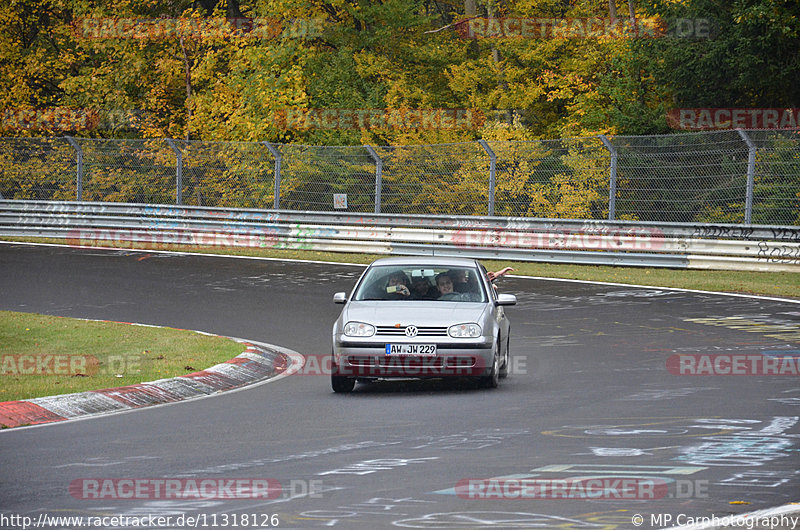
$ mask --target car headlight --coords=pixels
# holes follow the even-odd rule
[[[481,336],[482,329],[478,324],[472,323],[465,323],[452,326],[447,330],[450,337],[457,338],[475,338]]]
[[[375,330],[374,326],[366,323],[358,322],[348,322],[344,327],[344,334],[349,337],[367,337],[371,336],[375,334]]]

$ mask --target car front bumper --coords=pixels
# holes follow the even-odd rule
[[[386,378],[400,377],[470,377],[488,375],[491,371],[494,353],[493,343],[490,338],[483,337],[466,341],[440,342],[436,341],[437,350],[435,355],[386,355],[386,346],[390,342],[382,342],[374,340],[356,340],[346,337],[334,341],[334,362],[338,375],[345,376]]]

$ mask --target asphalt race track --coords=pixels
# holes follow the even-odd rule
[[[359,384],[351,395],[333,395],[327,375],[297,375],[257,387],[212,398],[91,419],[0,432],[0,511],[8,528],[11,516],[171,516],[170,526],[155,520],[138,528],[178,528],[177,516],[199,517],[196,526],[261,527],[276,523],[282,528],[483,528],[634,528],[632,517],[642,515],[642,529],[670,525],[679,517],[724,516],[800,501],[800,387],[797,375],[679,375],[668,368],[680,352],[708,361],[715,354],[731,359],[770,358],[789,371],[800,354],[800,305],[789,302],[676,291],[505,277],[499,283],[501,292],[517,294],[519,304],[507,310],[512,323],[512,374],[495,390],[483,390],[461,380]],[[0,244],[0,309],[165,325],[206,331],[279,345],[316,358],[330,352],[330,329],[341,307],[332,303],[332,293],[350,289],[362,268],[352,266]],[[266,499],[176,499],[154,494],[98,499],[73,486],[96,478],[101,485],[156,478],[185,480],[258,479],[283,487]],[[535,478],[550,488],[523,494],[516,479]],[[601,481],[601,489],[576,489],[578,476]],[[131,528],[108,518],[106,528]]]

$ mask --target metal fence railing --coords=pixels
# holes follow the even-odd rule
[[[800,225],[800,129],[785,130],[733,130],[649,136],[601,136],[532,141],[485,141],[415,146],[315,146],[261,142],[213,142],[158,139],[119,140],[76,138],[0,138],[0,198],[32,200],[69,200],[315,211],[337,211],[407,215],[445,214],[661,222]]]

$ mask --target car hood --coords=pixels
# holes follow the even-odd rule
[[[342,316],[344,321],[357,321],[364,322],[379,326],[393,326],[397,324],[424,326],[448,326],[459,323],[470,322],[479,322],[488,305],[484,303],[436,301],[423,301],[419,302],[409,301],[368,301],[364,302],[350,302]]]

